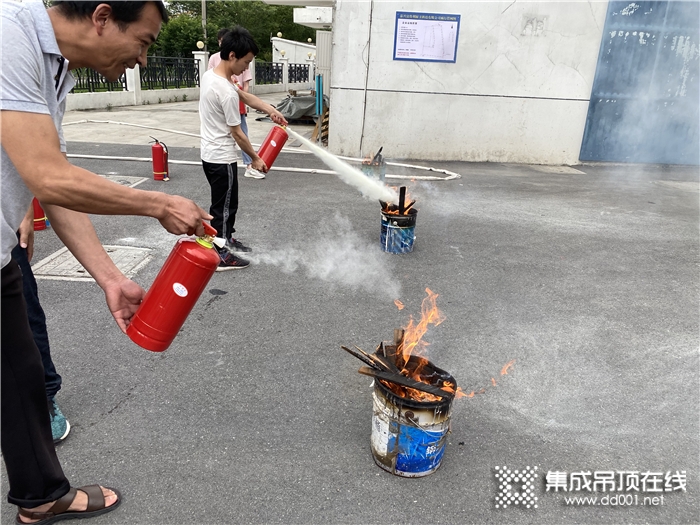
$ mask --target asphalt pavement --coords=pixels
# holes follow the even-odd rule
[[[90,521],[96,524],[341,524],[544,524],[699,523],[699,323],[698,314],[699,180],[697,167],[621,165],[550,167],[486,163],[416,162],[462,175],[447,181],[421,181],[423,171],[389,166],[389,173],[402,175],[418,210],[414,251],[400,256],[380,251],[380,207],[331,174],[312,172],[325,166],[293,144],[275,163],[276,168],[302,168],[308,171],[274,170],[262,181],[241,177],[237,238],[253,247],[254,264],[246,269],[215,274],[170,349],[160,354],[140,349],[121,333],[108,312],[101,289],[89,282],[40,280],[38,292],[47,315],[53,358],[64,384],[56,399],[73,426],[70,436],[56,448],[66,474],[75,486],[99,482],[119,489],[125,497],[120,509]],[[419,314],[428,287],[446,320],[426,333],[430,360],[453,375],[470,397],[454,400],[445,455],[438,471],[417,480],[398,477],[377,468],[371,455],[372,379],[356,373],[361,364],[339,347],[357,345],[369,351]],[[171,159],[193,162],[172,165],[170,182],[153,181],[148,162],[72,158],[72,162],[102,175],[146,178],[136,187],[187,196],[208,208],[209,190],[201,168],[196,137],[115,124],[83,122],[66,126],[69,154],[149,158],[149,134],[169,144]],[[151,248],[152,259],[133,278],[147,289],[176,241],[153,218],[95,216],[93,221],[103,244]],[[196,101],[99,112],[69,112],[64,121],[107,120],[198,133]],[[538,470],[530,490],[538,506],[495,508],[503,489],[495,467]],[[37,233],[35,264],[63,247],[51,228]],[[259,144],[271,124],[253,121],[251,140]],[[14,508],[2,503],[2,525],[14,522]],[[601,482],[569,492],[575,479]],[[638,472],[638,489],[629,485],[630,472]],[[309,137],[313,126],[292,124]],[[576,504],[568,496],[598,498]],[[635,496],[610,504],[611,495]],[[611,473],[620,484],[601,483]]]

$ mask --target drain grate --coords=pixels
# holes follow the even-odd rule
[[[126,176],[116,175],[99,175],[102,177],[122,185],[130,187],[134,187],[149,179],[143,177]]]
[[[33,265],[32,270],[37,279],[95,282],[94,280],[68,249],[64,247],[56,252]],[[142,248],[122,246],[109,246],[105,245],[104,248],[117,267],[130,279],[152,259],[151,250],[147,248]]]

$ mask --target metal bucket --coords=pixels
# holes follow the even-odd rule
[[[361,164],[361,171],[368,177],[378,181],[384,182],[385,180],[387,165],[383,162],[380,164]]]
[[[445,451],[447,437],[450,427],[451,399],[443,397],[441,401],[427,402],[416,401],[398,396],[382,384],[379,380],[375,380],[373,395],[373,409],[371,443],[371,449],[375,463],[381,468],[396,475],[404,477],[422,477],[430,474],[439,468]],[[436,367],[432,367],[443,377],[453,382],[455,381],[448,373]]]
[[[381,247],[384,252],[399,254],[412,252],[415,238],[415,228],[417,213],[416,209],[410,209],[407,215],[390,214],[383,211],[381,213],[381,230],[380,241]]]

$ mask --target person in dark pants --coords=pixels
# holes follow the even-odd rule
[[[44,371],[44,378],[51,422],[52,435],[54,443],[59,443],[67,437],[70,431],[70,424],[63,414],[55,400],[55,396],[61,388],[62,378],[56,370],[51,355],[45,314],[39,300],[37,284],[30,264],[33,254],[34,231],[33,226],[33,207],[30,208],[17,233],[19,243],[11,252],[13,259],[17,262],[22,273],[23,293],[27,307],[28,319],[34,341],[40,352]]]
[[[205,72],[201,79],[199,104],[201,144],[200,152],[203,168],[211,189],[211,205],[210,212],[213,217],[211,224],[227,242],[226,246],[219,250],[221,260],[217,272],[248,267],[250,262],[232,252],[248,252],[252,250],[233,237],[235,221],[238,205],[237,154],[236,145],[250,156],[253,168],[263,172],[267,171],[267,166],[254,150],[241,126],[239,99],[254,108],[266,112],[276,124],[286,125],[287,121],[280,112],[254,95],[239,90],[231,81],[232,75],[238,75],[247,69],[258,52],[258,48],[249,32],[238,26],[223,35],[221,42],[220,61],[214,68]]]
[[[41,496],[51,502],[69,491],[69,483],[63,473],[55,453],[53,444],[45,430],[42,419],[25,417],[23,408],[28,402],[46,407],[46,393],[43,381],[26,381],[27,376],[44,376],[42,360],[33,338],[27,317],[20,268],[15,260],[11,260],[2,270],[2,301],[0,307],[3,328],[1,334],[2,355],[0,365],[2,372],[2,389],[1,406],[3,427],[11,421],[22,421],[21,431],[2,432],[2,450],[8,473],[12,480],[11,492],[24,495],[24,499],[16,498],[12,502],[20,506],[35,507],[34,501],[30,499],[38,487],[43,488]],[[30,457],[42,468],[29,468],[26,458]],[[6,451],[28,450],[32,452],[6,454]]]
[[[130,215],[155,218],[170,234],[204,235],[203,221],[212,217],[190,199],[157,191],[145,191],[116,184],[68,162],[62,125],[67,95],[76,83],[69,70],[79,67],[92,68],[112,82],[137,64],[146,67],[148,48],[156,39],[168,16],[163,1],[55,1],[48,10],[42,2],[0,2],[0,50],[3,62],[0,71],[0,173],[2,190],[0,194],[1,338],[0,444],[8,478],[8,502],[18,507],[15,523],[37,523],[42,525],[69,518],[87,518],[113,511],[122,501],[118,490],[98,485],[72,488],[60,465],[52,437],[42,361],[30,329],[20,269],[11,252],[17,243],[16,234],[34,196],[40,201],[57,235],[104,292],[106,304],[120,331],[124,334],[146,292],[121,272],[104,249],[87,214]]]

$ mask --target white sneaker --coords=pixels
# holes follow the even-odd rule
[[[244,174],[245,177],[257,179],[263,179],[265,178],[265,174],[251,167],[247,167],[247,168]]]

